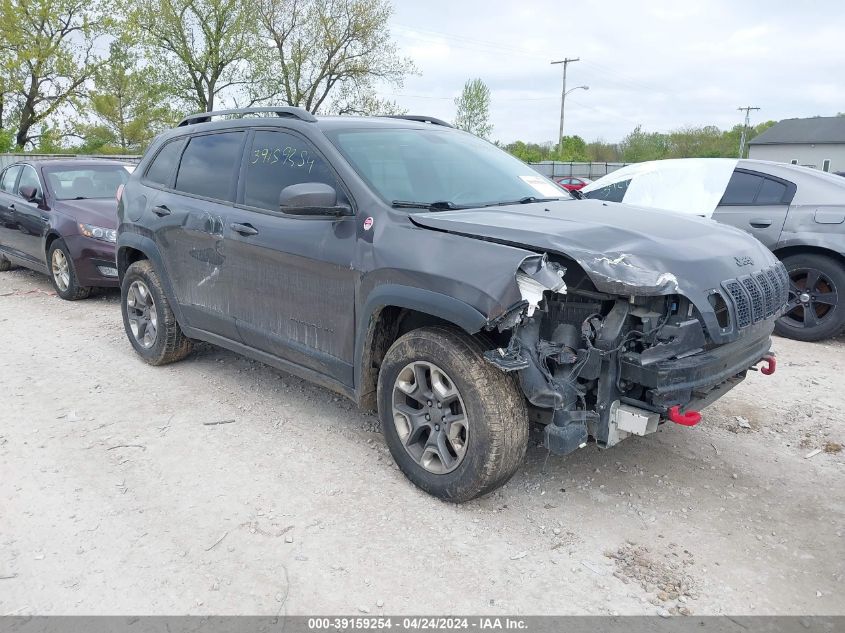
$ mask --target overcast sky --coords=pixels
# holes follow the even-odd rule
[[[403,89],[382,91],[412,113],[421,113],[452,120],[455,112],[454,100],[467,78],[480,77],[491,89],[492,138],[508,142],[518,139],[539,142],[555,139],[558,129],[562,66],[549,64],[552,59],[580,57],[581,61],[569,65],[568,86],[589,85],[589,91],[577,90],[567,97],[565,134],[578,134],[588,140],[618,141],[639,123],[648,131],[665,131],[679,126],[713,124],[726,129],[743,120],[737,106],[759,106],[762,110],[752,113],[752,122],[818,115],[829,116],[845,110],[845,0],[817,0],[800,2],[719,0],[691,1],[584,0],[577,2],[534,0],[507,3],[500,0],[394,0],[393,35],[404,54],[412,58],[422,74],[408,78]]]

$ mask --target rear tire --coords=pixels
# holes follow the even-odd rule
[[[92,288],[79,285],[74,263],[62,239],[57,239],[49,245],[47,259],[51,282],[58,296],[64,300],[73,301],[87,298],[91,293]]]
[[[13,266],[12,265],[11,261],[6,258],[2,255],[0,255],[0,272],[5,272],[11,270]]]
[[[411,482],[428,493],[447,501],[460,503],[488,493],[507,482],[522,463],[528,444],[529,425],[525,401],[515,380],[484,360],[481,345],[474,339],[455,329],[440,326],[414,330],[400,337],[387,352],[379,374],[378,393],[379,413],[386,442],[396,463]]]
[[[167,364],[184,359],[192,350],[192,341],[184,335],[166,298],[159,276],[149,260],[141,260],[130,265],[125,274],[121,286],[121,309],[126,333],[134,349],[145,362],[155,366]]]
[[[775,332],[779,335],[797,340],[811,342],[837,336],[845,330],[845,267],[842,263],[830,257],[817,254],[806,253],[785,257],[783,261],[790,278],[789,307],[786,314],[776,321]]]

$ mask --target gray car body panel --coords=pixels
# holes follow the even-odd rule
[[[777,177],[796,185],[796,192],[789,206],[784,223],[775,243],[768,245],[776,252],[783,249],[806,246],[829,251],[845,257],[845,181],[842,177],[801,166],[747,159],[738,160],[737,167],[743,169]],[[724,207],[716,208],[716,214]]]
[[[653,296],[682,294],[698,307],[713,342],[726,344],[744,336],[739,330],[721,331],[707,302],[707,295],[718,290],[722,281],[771,266],[776,261],[769,251],[743,232],[711,221],[593,201],[565,201],[432,213],[413,213],[388,207],[363,181],[322,132],[336,127],[355,128],[355,118],[321,118],[316,124],[292,119],[240,119],[184,126],[158,136],[127,183],[119,210],[118,267],[122,279],[135,251],[145,254],[163,272],[164,288],[186,335],[215,343],[304,376],[359,400],[373,387],[363,379],[371,326],[383,308],[392,306],[425,312],[473,333],[488,327],[523,300],[515,276],[523,262],[540,254],[555,254],[582,268],[599,290],[622,296]],[[352,217],[295,218],[264,212],[260,220],[302,227],[302,231],[273,231],[288,242],[278,247],[296,255],[298,268],[329,263],[346,274],[321,284],[317,273],[311,283],[296,283],[272,313],[263,314],[260,325],[275,329],[276,337],[271,353],[248,340],[249,331],[236,321],[224,324],[229,337],[210,330],[214,317],[202,304],[208,284],[235,306],[256,301],[241,282],[245,269],[233,270],[231,259],[233,240],[225,210],[205,224],[192,217],[155,219],[151,210],[165,194],[187,195],[147,183],[142,176],[162,145],[175,138],[207,132],[266,129],[293,133],[310,142],[332,168],[353,209]],[[188,294],[194,305],[180,306],[162,250],[172,248],[166,233],[157,233],[166,223],[191,228],[203,241],[201,262],[192,256],[205,290]],[[354,249],[338,253],[324,248],[332,231],[351,232]],[[429,124],[393,119],[367,119],[366,126],[425,129]],[[761,342],[771,332],[772,320],[768,319],[745,334]],[[193,206],[219,209],[219,202],[188,195]],[[256,212],[235,202],[227,205],[233,217]],[[355,325],[351,330],[331,326],[339,313]],[[267,280],[267,271],[252,270],[251,275]],[[351,296],[351,305],[329,298]],[[301,315],[307,311],[314,316],[306,320]]]

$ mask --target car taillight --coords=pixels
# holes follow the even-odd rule
[[[116,199],[119,203],[120,202],[124,188],[124,184],[120,184],[117,189],[116,192]]]

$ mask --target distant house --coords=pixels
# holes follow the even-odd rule
[[[802,165],[830,172],[837,171],[845,171],[845,115],[835,117],[820,117],[800,119],[788,119],[781,121],[754,138],[749,143],[749,158]]]

